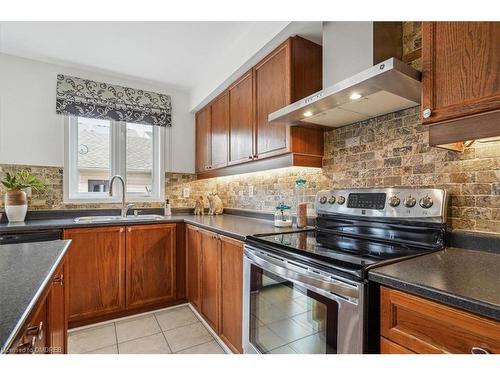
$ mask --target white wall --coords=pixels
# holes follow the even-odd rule
[[[4,54],[0,54],[0,164],[17,164],[62,167],[64,158],[64,132],[63,117],[55,113],[56,76],[60,73],[136,88],[168,94],[172,99],[172,127],[170,131],[170,148],[167,143],[167,170],[175,172],[194,173],[195,144],[194,127],[194,116],[189,111],[189,97],[187,93],[143,81],[111,75],[96,71],[89,71],[35,61]]]
[[[373,22],[336,22],[323,22],[323,89],[374,65],[373,64]]]

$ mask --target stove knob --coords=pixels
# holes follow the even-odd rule
[[[389,200],[389,205],[392,207],[396,207],[400,205],[400,198],[396,196],[391,196]]]
[[[336,200],[334,196],[332,196],[328,199],[328,203],[332,205],[333,204],[334,204]]]
[[[327,198],[326,196],[322,196],[319,201],[320,201],[321,204],[325,204],[327,202]]]
[[[416,203],[416,199],[410,195],[404,201],[405,206],[409,208],[414,207]]]
[[[339,205],[343,205],[345,202],[345,197],[343,196],[339,196],[337,200],[337,202]]]
[[[422,208],[427,209],[433,206],[433,202],[432,198],[427,195],[426,196],[420,199],[419,203]]]

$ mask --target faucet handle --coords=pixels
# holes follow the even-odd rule
[[[125,212],[121,214],[123,215],[121,216],[127,216],[128,210],[133,207],[134,207],[134,204],[130,203],[126,205]]]

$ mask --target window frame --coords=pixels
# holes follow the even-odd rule
[[[120,203],[122,199],[122,191],[121,184],[114,182],[115,193],[111,198],[108,193],[78,192],[78,139],[77,116],[65,116],[65,149],[63,175],[63,199],[64,203]],[[160,202],[164,201],[165,195],[165,155],[166,133],[163,127],[151,125],[153,130],[152,186],[151,195],[136,193],[126,193],[126,200],[129,202]],[[126,136],[127,126],[125,122],[106,120],[110,122],[110,154],[111,168],[110,172],[111,176],[118,174],[123,177],[126,186],[127,182],[126,149],[126,145],[127,141]]]

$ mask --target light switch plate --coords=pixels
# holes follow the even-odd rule
[[[186,187],[187,188],[183,188],[183,198],[189,198],[190,194],[190,189]]]

